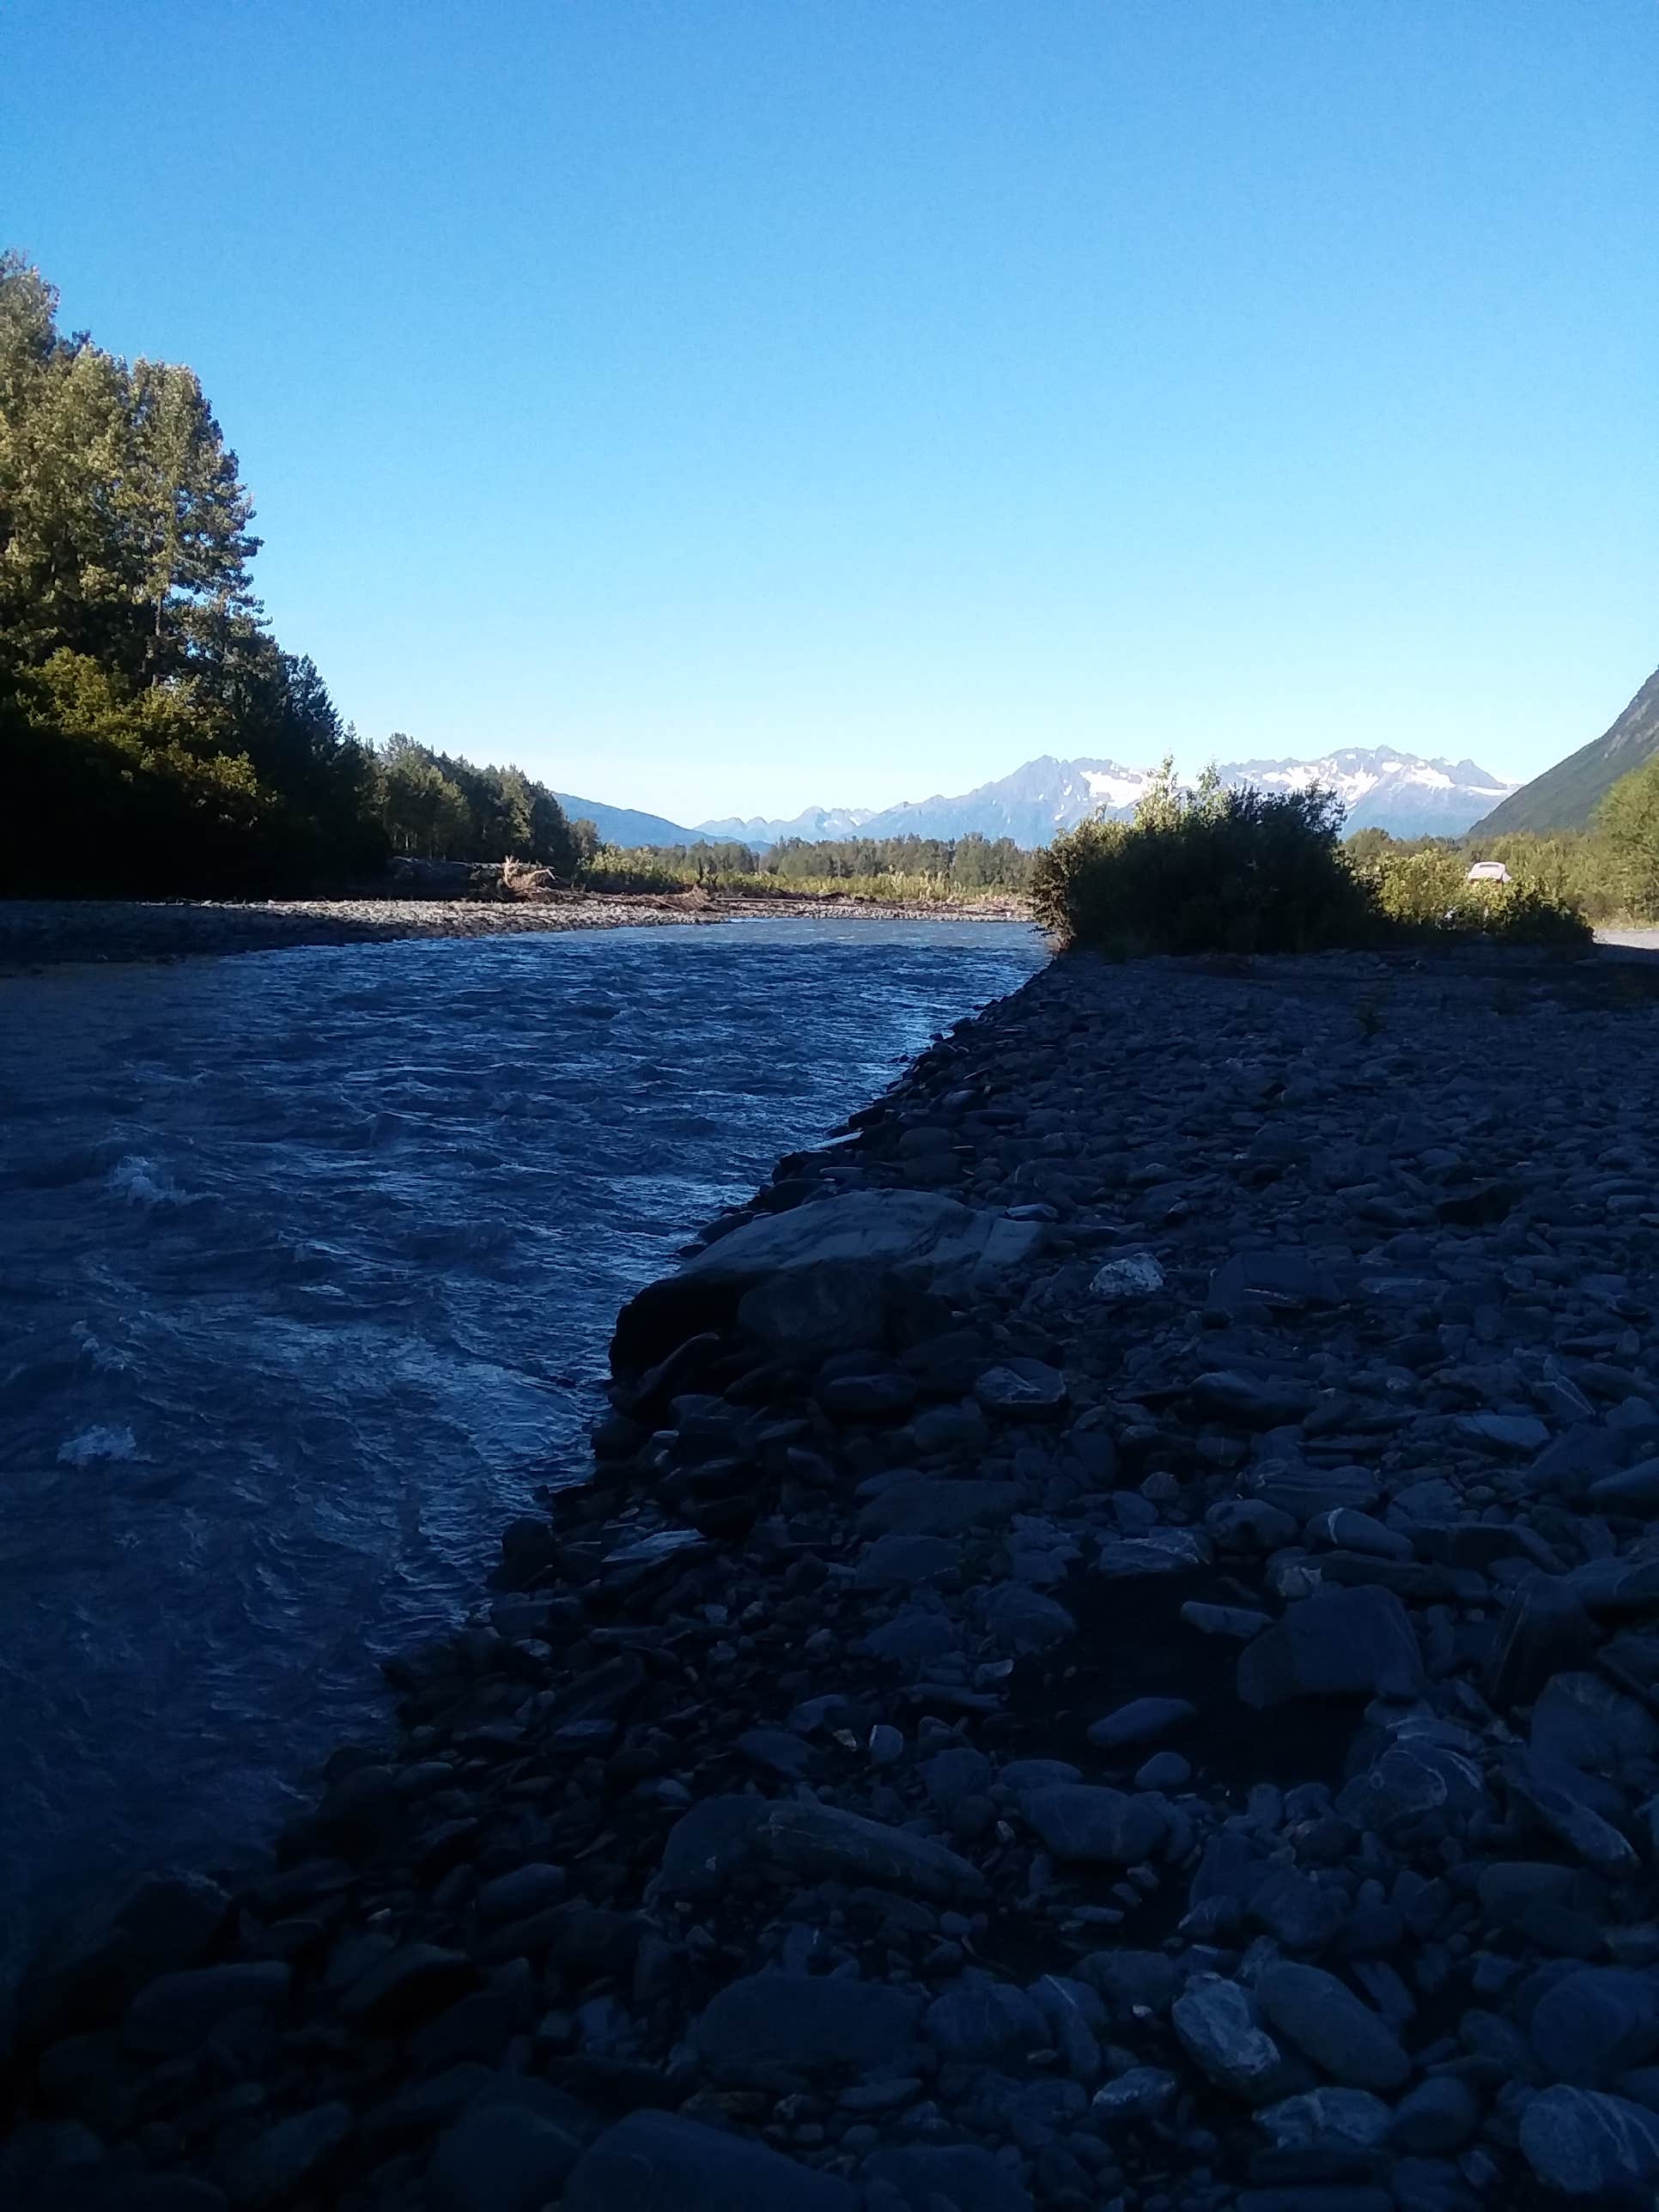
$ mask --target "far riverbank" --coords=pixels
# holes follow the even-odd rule
[[[536,902],[360,897],[255,902],[0,900],[0,974],[68,962],[131,962],[231,954],[307,945],[340,945],[412,938],[465,938],[612,928],[708,925],[738,919],[988,921],[1030,920],[1026,901],[1000,896],[967,903],[880,902],[852,897],[716,896],[695,890],[677,894],[568,893]]]

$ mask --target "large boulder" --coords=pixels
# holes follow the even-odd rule
[[[1382,1694],[1407,1698],[1419,1692],[1424,1681],[1421,1657],[1409,1616],[1397,1597],[1376,1584],[1322,1591],[1290,1606],[1282,1620],[1253,1640],[1242,1653],[1237,1666],[1237,1691],[1243,1703],[1259,1709],[1304,1697],[1367,1698]]]
[[[621,1313],[611,1350],[613,1372],[635,1375],[700,1328],[731,1327],[741,1311],[744,1329],[781,1350],[790,1342],[789,1327],[805,1323],[810,1340],[801,1347],[820,1353],[833,1347],[837,1329],[851,1329],[854,1344],[870,1341],[868,1316],[879,1313],[889,1279],[896,1274],[990,1281],[1029,1256],[1042,1240],[1044,1224],[1009,1219],[930,1191],[860,1190],[753,1218],[693,1256],[678,1273],[646,1287]],[[804,1291],[799,1277],[832,1269],[833,1292]]]
[[[809,2169],[751,2140],[660,2111],[639,2111],[609,2130],[588,2149],[566,2182],[561,2212],[856,2212],[858,2199],[851,2185],[836,2176]]]
[[[139,1990],[165,1972],[192,1966],[205,1955],[229,1916],[230,1899],[216,1884],[196,1875],[162,1875],[145,1877],[116,1895],[94,1899],[70,1912],[51,1929],[25,1972],[17,1993],[18,2033],[27,2043],[44,2043],[76,2029],[100,2026],[117,2017]]]

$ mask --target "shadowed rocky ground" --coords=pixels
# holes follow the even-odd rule
[[[177,1879],[57,1936],[19,1991],[9,2176],[16,2201],[60,2205],[680,2212],[1454,2212],[1560,2201],[1650,2202],[1659,2179],[1659,1944],[1651,1888],[1659,1752],[1659,1417],[1654,982],[1645,968],[1509,958],[1058,964],[937,1047],[840,1143],[793,1159],[695,1262],[623,1315],[593,1484],[507,1531],[495,1597],[462,1636],[399,1664],[400,1735],[335,1755],[316,1811],[285,1832],[271,1873],[238,1894]]]

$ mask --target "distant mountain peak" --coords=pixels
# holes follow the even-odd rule
[[[814,806],[788,818],[734,816],[708,820],[690,830],[651,817],[595,807],[590,801],[564,800],[568,811],[599,818],[601,836],[617,843],[686,842],[700,837],[770,848],[788,837],[818,842],[860,836],[882,839],[909,835],[949,840],[975,833],[1037,848],[1092,815],[1127,820],[1159,770],[1107,757],[1061,758],[1046,753],[1025,761],[1006,775],[957,795],[940,793],[883,809]],[[1381,746],[1336,748],[1315,760],[1255,759],[1220,765],[1223,782],[1285,793],[1318,783],[1334,789],[1346,805],[1348,831],[1375,825],[1399,836],[1459,836],[1518,788],[1468,758],[1455,763]],[[655,835],[641,835],[635,824],[656,823]]]

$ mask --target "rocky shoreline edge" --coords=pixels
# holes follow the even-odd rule
[[[1023,900],[999,898],[960,904],[797,896],[743,897],[696,890],[673,894],[560,892],[538,898],[362,897],[257,902],[0,900],[0,975],[53,965],[179,960],[313,945],[334,945],[410,939],[471,938],[617,928],[709,925],[747,919],[884,921],[1029,921],[1029,908]]]
[[[938,1043],[840,1139],[781,1162],[771,1185],[621,1316],[592,1480],[507,1529],[489,1603],[463,1631],[396,1666],[397,1736],[334,1753],[315,1809],[283,1832],[270,1872],[230,1893],[200,1876],[159,1875],[63,1923],[15,1993],[0,2201],[93,2212],[1454,2212],[1581,2201],[1650,2203],[1659,2179],[1659,1941],[1653,1885],[1659,1786],[1659,1183],[1650,1104],[1659,1061],[1645,978],[1511,957],[1056,964]]]

